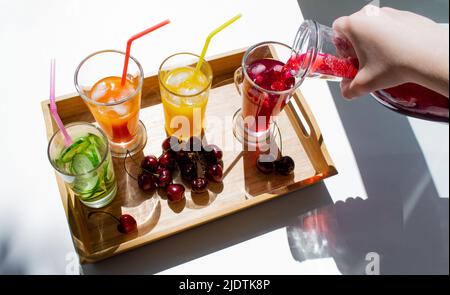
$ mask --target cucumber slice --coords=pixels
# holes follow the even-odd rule
[[[97,148],[94,144],[90,144],[88,148],[87,147],[83,153],[83,154],[87,156],[94,167],[95,167],[100,164],[101,158],[101,157],[100,153]]]
[[[112,166],[111,165],[111,160],[108,160],[104,167],[104,172],[105,182],[109,183],[113,178],[114,174],[114,171]]]
[[[88,141],[85,141],[85,138],[80,138],[68,148],[63,152],[60,158],[64,163],[70,162],[75,155],[84,151],[90,144]]]
[[[83,199],[89,198],[90,197],[94,194],[95,194],[100,185],[100,181],[98,175],[96,175],[89,177],[85,177],[76,179],[73,186],[73,190]]]
[[[71,171],[75,174],[82,174],[86,173],[90,171],[95,167],[87,155],[83,154],[76,154],[73,158],[71,164]]]
[[[99,148],[102,149],[106,147],[105,142],[103,142],[99,136],[95,135],[90,133],[88,136],[91,143],[95,145]]]

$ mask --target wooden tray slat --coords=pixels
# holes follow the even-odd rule
[[[210,184],[208,193],[196,197],[187,192],[185,203],[173,204],[168,203],[163,193],[157,192],[151,195],[143,193],[132,178],[125,173],[123,165],[136,174],[138,169],[132,160],[114,159],[114,166],[119,186],[118,194],[112,204],[100,210],[109,212],[117,216],[123,213],[131,213],[138,221],[138,231],[132,234],[124,235],[119,233],[113,220],[99,213],[87,219],[88,213],[93,210],[82,205],[66,188],[62,180],[57,176],[61,197],[71,231],[73,241],[82,262],[95,262],[236,212],[290,192],[298,190],[337,173],[333,163],[327,151],[319,128],[302,95],[298,91],[280,116],[277,123],[282,133],[284,153],[294,158],[296,167],[294,175],[287,177],[276,175],[263,175],[255,168],[255,152],[241,151],[240,144],[233,138],[231,120],[235,111],[241,106],[242,100],[235,88],[233,81],[233,73],[240,65],[245,49],[227,53],[210,59],[214,75],[213,88],[210,93],[206,116],[210,127],[206,127],[206,137],[224,149],[224,162],[225,176],[223,184]],[[163,112],[159,92],[157,75],[151,75],[144,80],[140,118],[146,125],[148,136],[148,142],[143,152],[134,157],[139,162],[143,154],[154,154],[158,156],[161,152],[160,144],[165,137]],[[57,100],[58,110],[64,123],[79,121],[94,122],[93,118],[85,104],[77,94],[61,96]],[[45,100],[42,104],[48,139],[57,129],[49,110],[49,101]],[[211,118],[222,118],[222,128],[213,127],[214,122]],[[264,55],[274,55],[270,48],[263,50]]]

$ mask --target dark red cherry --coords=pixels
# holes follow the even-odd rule
[[[159,166],[158,167],[155,172],[158,176],[159,175],[163,172],[162,171],[167,169],[167,168]]]
[[[178,138],[177,138],[173,136],[167,138],[163,141],[162,146],[163,151],[177,151],[178,149],[179,143]]]
[[[144,173],[139,174],[138,179],[138,186],[144,191],[148,191],[156,188],[158,180],[156,176],[150,173],[142,172]]]
[[[191,181],[191,187],[193,192],[198,193],[202,193],[206,191],[207,189],[208,184],[208,180],[206,178],[202,177],[199,177]]]
[[[117,227],[117,228],[120,232],[126,234],[135,231],[137,228],[137,223],[136,221],[131,215],[127,214],[121,214],[119,218],[119,224]]]
[[[208,164],[214,164],[218,162],[222,159],[223,155],[223,153],[221,149],[217,146],[213,144],[212,144],[205,146],[205,158]]]
[[[166,189],[167,197],[170,202],[177,202],[181,201],[184,197],[184,195],[185,189],[183,185],[179,184],[170,184]]]
[[[189,162],[190,162],[190,160],[188,152],[184,151],[185,150],[181,150],[176,153],[175,158],[177,163],[180,167]]]
[[[222,182],[223,176],[223,167],[219,164],[214,164],[210,166],[209,166],[207,170],[207,176],[209,180],[216,182]]]
[[[141,162],[141,168],[142,168],[148,172],[154,172],[158,166],[158,160],[155,156],[151,155],[147,155],[149,156],[145,156]]]
[[[192,162],[188,162],[182,166],[180,167],[181,177],[185,180],[190,181],[194,180],[197,176],[197,167],[196,163]]]
[[[158,181],[158,187],[163,188],[165,188],[172,183],[173,178],[172,177],[172,173],[167,169],[162,169],[161,173],[159,174]]]
[[[288,156],[284,156],[279,159],[280,160],[275,161],[275,169],[279,174],[287,176],[293,172],[295,168],[295,164],[292,158]]]
[[[276,81],[271,84],[271,90],[277,91],[281,91],[285,90],[284,87],[285,87],[283,83],[279,81]]]
[[[284,86],[286,90],[293,88],[295,84],[295,79],[294,77],[290,77],[284,80]]]
[[[109,212],[103,211],[93,211],[88,214],[88,220],[92,215],[97,214],[105,214],[109,216],[115,220],[118,223],[117,228],[119,232],[126,234],[135,231],[137,228],[137,223],[136,221],[131,215],[127,214],[123,214],[118,217],[120,218],[118,218]]]
[[[174,169],[175,164],[175,160],[173,155],[169,152],[166,152],[160,156],[159,161],[159,166],[170,170]]]
[[[270,154],[261,154],[260,156],[259,154],[256,164],[258,170],[265,174],[269,174],[274,172],[275,170],[275,157]]]

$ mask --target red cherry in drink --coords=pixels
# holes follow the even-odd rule
[[[173,169],[175,164],[175,160],[173,156],[170,152],[166,152],[160,156],[159,161],[159,166],[171,170]]]
[[[277,91],[281,91],[285,90],[284,85],[281,81],[276,81],[271,84],[271,90]]]
[[[207,176],[209,180],[220,183],[221,181],[222,183],[223,175],[223,167],[219,164],[214,164],[210,166],[209,166],[207,170]]]
[[[197,179],[192,180],[191,185],[192,191],[196,193],[202,193],[206,191],[207,189],[208,184],[208,180],[206,178],[202,177],[195,178]]]
[[[171,184],[167,186],[166,191],[168,199],[170,202],[174,202],[175,203],[180,201],[184,198],[184,194],[185,190],[184,186],[180,184]]]
[[[138,175],[138,186],[144,191],[149,191],[156,188],[158,179],[157,178],[156,176],[150,173],[144,172]]]
[[[289,89],[293,88],[295,84],[295,78],[293,77],[289,77],[284,80],[284,86],[286,90]]]
[[[158,180],[158,187],[163,188],[165,188],[172,183],[173,178],[172,177],[172,173],[167,169],[163,169],[159,175]]]
[[[147,155],[149,156],[145,156],[143,160],[141,162],[141,168],[142,168],[148,172],[154,172],[158,166],[158,160],[155,156],[151,155]]]
[[[261,86],[264,82],[264,79],[263,75],[257,75],[254,81],[257,85]]]
[[[131,215],[127,214],[121,214],[119,218],[119,224],[117,227],[118,231],[125,234],[135,231],[137,228],[137,223],[136,221]]]

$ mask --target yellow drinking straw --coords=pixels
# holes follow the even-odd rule
[[[201,64],[202,66],[202,61],[203,61],[211,39],[214,36],[219,32],[221,31],[237,20],[242,16],[242,14],[238,14],[211,32],[206,39],[204,46],[201,53],[200,58],[198,62],[196,67],[196,71],[200,70]]]

